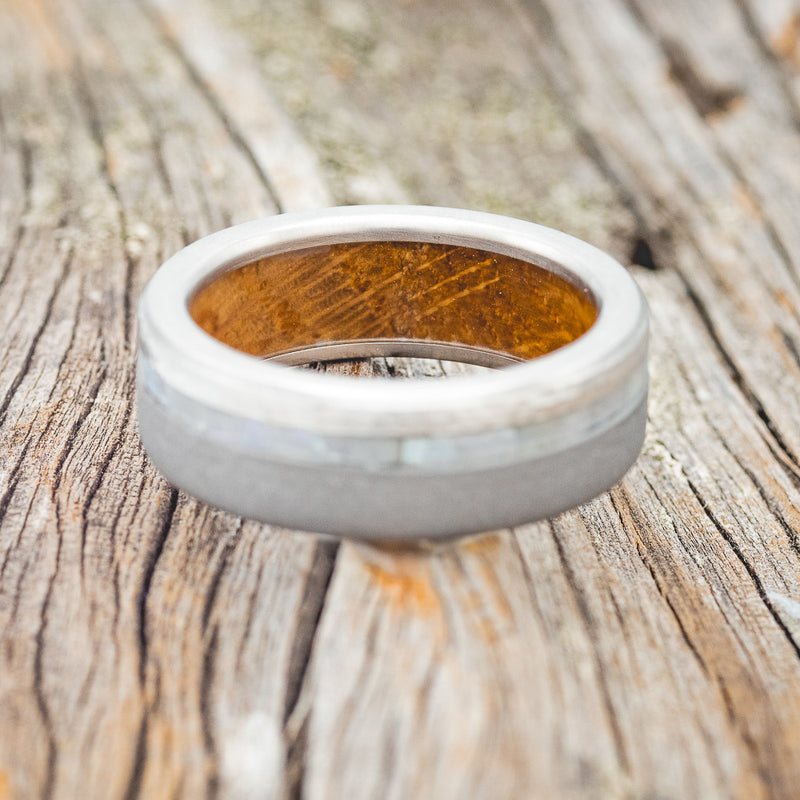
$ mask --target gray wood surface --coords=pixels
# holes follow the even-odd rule
[[[140,0],[2,0],[0,8],[0,798],[794,798],[800,791],[800,10],[795,0],[497,0],[296,0]],[[159,263],[185,243],[222,226],[278,211],[347,203],[399,201],[471,207],[532,219],[585,237],[630,265],[650,301],[653,318],[650,425],[644,452],[627,477],[608,494],[557,519],[435,548],[381,548],[270,528],[212,509],[170,488],[150,465],[138,441],[133,400],[136,299]]]

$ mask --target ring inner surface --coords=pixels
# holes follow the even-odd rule
[[[317,246],[271,255],[226,272],[199,289],[190,300],[189,311],[196,324],[216,339],[247,354],[296,364],[330,359],[376,355],[428,356],[498,366],[534,358],[572,342],[588,330],[597,318],[598,310],[589,291],[540,266],[513,257],[463,246],[437,243],[371,241]]]

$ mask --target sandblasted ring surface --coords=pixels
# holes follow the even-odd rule
[[[604,252],[560,232],[518,220],[478,212],[413,206],[360,206],[281,215],[226,229],[189,245],[166,262],[149,283],[140,302],[137,390],[140,433],[149,455],[170,481],[197,496],[239,514],[287,527],[369,539],[441,538],[511,526],[553,515],[609,488],[624,474],[641,449],[646,418],[648,314],[643,297],[626,270]],[[293,369],[290,364],[371,355],[411,355],[462,360],[502,369],[436,381],[361,380]]]

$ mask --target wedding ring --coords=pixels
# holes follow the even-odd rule
[[[140,300],[137,366],[138,415],[141,438],[153,462],[172,483],[197,497],[242,516],[290,528],[368,539],[442,538],[508,527],[548,517],[591,499],[617,482],[637,457],[643,441],[647,411],[648,307],[628,272],[606,253],[566,234],[528,222],[479,212],[417,206],[357,206],[280,215],[228,228],[192,243],[168,260],[151,279]],[[294,368],[297,364],[370,356],[411,356],[469,362],[497,369],[433,380],[361,379]]]

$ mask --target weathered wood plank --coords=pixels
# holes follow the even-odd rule
[[[688,383],[667,382],[668,411],[715,399],[723,383],[726,393],[706,418],[702,444],[681,452],[683,470],[698,464],[702,473],[673,482],[677,458],[653,446],[643,460],[657,475],[634,473],[612,516],[592,514],[588,533],[601,540],[620,512],[637,548],[631,551],[637,571],[650,578],[648,600],[660,615],[661,637],[667,630],[675,644],[666,651],[682,666],[660,673],[661,684],[682,687],[686,675],[700,667],[698,679],[691,691],[665,705],[663,694],[625,699],[625,689],[618,688],[610,707],[618,728],[619,767],[632,778],[635,794],[659,791],[672,796],[696,792],[700,785],[711,795],[786,794],[797,776],[791,754],[796,744],[796,645],[789,632],[796,629],[797,563],[794,467],[782,450],[761,402],[735,372],[732,384],[725,371],[731,367],[727,347],[720,359],[712,354],[717,340],[732,323],[740,327],[734,350],[759,374],[753,380],[774,402],[787,393],[785,384],[779,393],[765,376],[771,369],[760,362],[769,357],[775,322],[786,314],[777,306],[795,289],[770,220],[780,212],[753,214],[757,204],[730,154],[720,154],[714,126],[722,124],[706,105],[712,101],[730,105],[729,114],[738,113],[736,82],[723,72],[700,82],[700,97],[690,75],[677,75],[689,57],[671,52],[655,57],[667,38],[641,31],[641,16],[622,4],[590,14],[584,9],[551,8],[555,21],[537,20],[528,8],[516,9],[530,35],[536,35],[535,63],[543,64],[579,113],[577,135],[600,169],[618,182],[620,195],[633,205],[633,219],[646,220],[645,235],[659,265],[680,267],[691,288],[687,296],[679,284],[665,290],[659,278],[650,289],[654,304],[671,291],[675,330],[688,326],[695,336],[682,344],[690,352],[700,346],[709,357]],[[378,128],[380,121],[347,99],[348,88],[362,95],[370,91],[359,81],[342,79],[333,118],[353,114],[352,126]],[[574,536],[563,556],[583,565],[573,579],[579,581],[593,561]],[[351,582],[350,592],[336,611],[331,598],[325,612],[336,621],[370,585]],[[702,328],[709,323],[708,304],[737,305],[720,324],[712,319],[714,340],[703,338]],[[675,417],[653,413],[653,434],[659,442],[674,435]],[[595,649],[600,632],[613,621],[608,605],[588,621]],[[798,195],[790,185],[768,193],[785,215]],[[775,122],[762,100],[749,122],[764,134]],[[707,570],[719,559],[721,575],[711,574],[709,586],[699,591],[695,559]],[[768,83],[774,98],[780,93],[763,64],[750,65],[752,80]],[[610,627],[604,659],[618,658],[621,630]],[[340,785],[326,754],[316,786]],[[609,54],[598,55],[601,47],[609,48],[611,57],[630,62],[622,76],[604,67]],[[397,676],[380,674],[386,681],[374,695],[398,697]],[[783,754],[773,753],[765,730],[782,728]],[[678,349],[667,362],[676,375],[686,374],[685,356]],[[641,654],[619,673],[619,685],[628,689]],[[464,22],[454,14],[438,23],[456,38]],[[708,15],[737,21],[737,9],[718,4]],[[702,43],[714,26],[680,21],[681,27],[690,27]],[[544,34],[563,19],[563,42],[544,42]],[[779,725],[766,699],[774,689],[783,706]],[[605,565],[595,591],[577,588],[591,597],[614,580]],[[791,137],[779,161],[787,168],[796,163]],[[476,60],[494,51],[487,25]],[[415,691],[401,684],[399,691],[408,709],[414,706]],[[588,81],[579,93],[569,82],[578,68]],[[570,48],[575,64],[566,61],[554,44]],[[724,53],[739,53],[738,40],[725,41]],[[676,584],[681,603],[671,593],[677,567],[684,578]],[[672,518],[690,527],[676,539]],[[563,721],[565,729],[581,729],[579,718]],[[328,124],[312,121],[307,128],[310,136]],[[649,510],[634,519],[626,504]],[[622,172],[616,161],[639,159]],[[334,736],[339,742],[350,734],[343,725]],[[701,386],[708,373],[716,378],[713,387]],[[671,327],[662,334],[669,340],[679,338]],[[333,689],[326,685],[314,699],[328,696]],[[369,33],[369,21],[361,19],[361,34]],[[665,495],[668,505],[652,504],[657,496]],[[527,753],[547,744],[529,742]],[[356,696],[344,696],[339,703],[358,702]],[[480,205],[479,197],[463,192],[473,204]],[[792,169],[784,169],[783,180],[791,181]],[[356,787],[346,782],[341,791],[354,792]],[[662,128],[652,132],[651,115]],[[331,35],[328,47],[344,38]],[[692,304],[699,304],[700,316],[693,315]],[[633,638],[635,648],[649,639]],[[637,61],[649,68],[639,75]],[[320,640],[319,659],[327,658]],[[763,271],[763,259],[775,266]],[[632,717],[623,721],[626,705]],[[782,405],[794,403],[795,392]],[[736,35],[747,38],[742,25]],[[324,68],[316,61],[310,71]]]
[[[781,523],[784,514],[796,519],[797,490],[781,469],[774,472],[769,490],[750,482],[740,463],[760,470],[775,460],[759,432],[760,421],[742,398],[703,334],[690,300],[676,277],[641,275],[654,310],[654,414],[649,441],[639,464],[615,492],[553,522],[529,527],[507,534],[431,553],[392,555],[345,543],[340,553],[336,578],[324,610],[304,702],[308,740],[307,792],[311,795],[376,796],[376,785],[338,767],[360,758],[383,765],[374,780],[388,780],[400,797],[431,789],[434,796],[462,796],[466,779],[474,796],[510,796],[527,791],[536,796],[790,796],[797,779],[796,748],[800,721],[798,648],[780,614],[793,608],[799,590],[795,528]],[[727,410],[735,403],[739,428],[722,447],[714,404]],[[706,391],[712,408],[688,403],[684,411],[692,420],[673,419],[677,392]],[[687,424],[690,430],[681,446],[686,471],[662,440],[661,415],[673,446]],[[469,720],[483,716],[480,736],[429,719]],[[679,316],[683,340],[667,346]],[[719,457],[706,475],[700,455]],[[405,653],[410,660],[403,669],[392,665]],[[456,754],[476,770],[455,767]],[[520,576],[517,546],[526,566]],[[360,607],[355,619],[343,609]],[[690,368],[696,384],[683,377]]]
[[[786,101],[782,77],[763,60],[737,4],[675,4],[663,15],[649,5],[611,1],[586,8],[562,4],[536,4],[538,13],[527,26],[553,77],[618,180],[638,202],[655,229],[668,231],[670,240],[661,261],[679,270],[693,292],[742,386],[774,427],[776,434],[795,457],[799,443],[797,393],[788,389],[798,381],[798,285],[796,212],[800,185],[800,147],[796,135],[796,113]],[[732,97],[718,108],[705,108],[719,91]],[[525,20],[532,5],[520,9],[520,20]],[[711,33],[721,28],[725,33],[717,41]],[[552,33],[552,40],[541,37],[543,29]]]
[[[548,86],[547,75],[531,56],[529,40],[512,13],[493,4],[446,2],[357,3],[346,0],[324,3],[269,4],[241,0],[225,6],[231,19],[252,40],[262,73],[320,157],[321,166],[336,203],[407,202],[470,207],[537,220],[586,238],[627,261],[637,234],[637,222],[618,191],[591,159],[584,156],[579,133],[564,115]]]
[[[259,77],[255,60],[234,36],[226,36],[223,20],[216,22],[209,14],[188,13],[185,4],[179,0],[151,0],[157,11],[150,11],[153,22],[187,68],[189,74],[224,122],[232,141],[247,154],[257,173],[268,187],[276,205],[282,212],[327,206],[331,204],[327,187],[322,179],[315,154],[296,133],[292,123],[275,101],[268,87]]]
[[[297,657],[294,626],[303,622],[302,597],[312,606],[322,583],[312,571],[317,546],[310,539],[281,537],[178,498],[143,459],[132,415],[134,297],[166,254],[208,230],[275,210],[268,188],[161,34],[136,7],[60,3],[59,8],[20,4],[5,9],[5,52],[18,53],[3,73],[5,165],[17,173],[5,190],[17,188],[18,219],[8,223],[12,245],[1,286],[6,320],[3,361],[2,580],[0,611],[5,645],[0,680],[0,768],[12,796],[165,796],[180,787],[190,797],[241,779],[240,760],[248,764],[247,745],[226,734],[218,749],[212,746],[210,727],[279,730]],[[224,626],[229,635],[213,650],[218,622],[207,599],[224,595],[228,580],[242,587],[230,601],[245,603]],[[232,673],[218,713],[204,652],[216,652]],[[271,671],[252,674],[261,647],[270,652]],[[280,780],[283,747],[278,736],[274,742],[274,780]],[[170,566],[174,541],[178,563],[162,570],[161,559]],[[241,646],[244,656],[240,665],[230,655]]]
[[[0,440],[0,797],[555,797],[792,797],[800,775],[800,620],[797,311],[797,9],[785,0],[677,2],[664,9],[632,0],[403,3],[222,3],[155,0],[148,4],[8,2],[2,7],[0,91]],[[431,549],[401,550],[332,542],[236,519],[172,491],[149,465],[136,439],[132,394],[135,298],[165,255],[207,231],[261,214],[322,204],[334,202],[415,201],[485,208],[553,223],[657,271],[636,271],[653,309],[652,403],[648,442],[635,470],[611,493],[556,520]],[[412,362],[376,362],[355,371],[408,374],[451,370]]]

